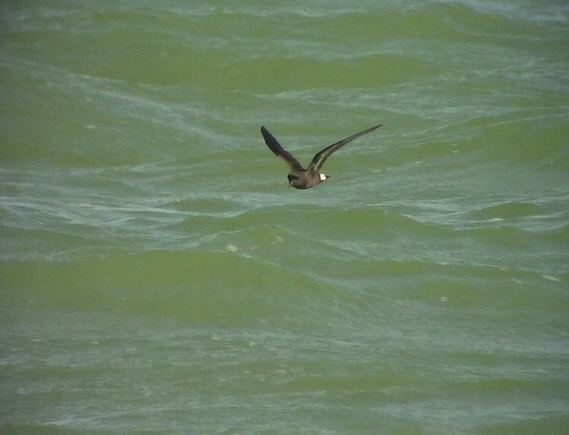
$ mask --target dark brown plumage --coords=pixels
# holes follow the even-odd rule
[[[263,125],[261,128],[261,132],[266,143],[270,150],[277,156],[283,159],[288,165],[290,169],[288,176],[289,185],[298,189],[308,189],[320,183],[328,178],[328,176],[320,172],[320,169],[328,157],[334,152],[351,141],[380,127],[383,124],[379,124],[332,144],[318,152],[314,157],[306,170],[300,164],[290,153],[283,149],[279,143]]]

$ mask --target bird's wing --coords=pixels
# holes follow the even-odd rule
[[[379,124],[341,140],[325,148],[316,154],[313,159],[308,168],[308,170],[312,169],[318,171],[322,166],[327,158],[334,152],[340,148],[353,140],[374,130],[380,127],[383,124]]]
[[[269,149],[277,156],[283,159],[289,166],[293,170],[304,170],[300,164],[292,155],[282,148],[282,147],[278,142],[266,128],[263,125],[261,128],[261,132],[266,143]]]

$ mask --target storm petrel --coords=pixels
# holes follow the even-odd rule
[[[330,145],[318,152],[312,160],[307,169],[304,169],[296,159],[290,153],[283,149],[279,143],[269,131],[262,125],[261,132],[268,147],[275,155],[281,158],[291,167],[288,175],[289,185],[298,189],[309,189],[330,177],[320,172],[319,171],[326,159],[334,152],[353,140],[374,130],[380,127],[383,124],[379,124],[348,137]]]

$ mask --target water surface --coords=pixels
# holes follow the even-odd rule
[[[0,6],[0,137],[1,325],[0,344],[0,424],[4,433],[294,433],[563,434],[569,426],[569,336],[568,332],[569,150],[569,9],[564,1],[479,1],[339,2],[291,2],[270,6],[260,2],[96,2],[55,0],[27,4],[11,1]],[[380,122],[383,127],[337,152],[323,167],[332,178],[313,189],[301,192],[287,187],[286,166],[267,149],[258,130],[263,124],[306,165],[321,147]]]

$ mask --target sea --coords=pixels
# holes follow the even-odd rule
[[[286,2],[211,0],[4,0],[0,6],[0,433],[5,434],[299,434],[562,435],[569,433],[569,3],[565,0],[290,0]],[[323,147],[381,122],[382,127],[349,143],[327,159],[322,171],[331,178],[307,191],[287,187],[287,165],[267,148],[259,131],[263,125],[304,165]]]

